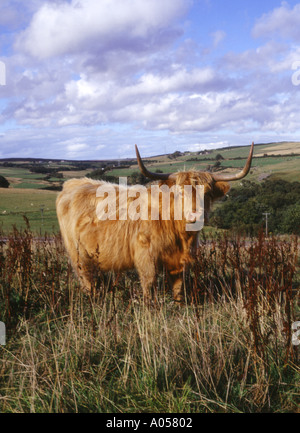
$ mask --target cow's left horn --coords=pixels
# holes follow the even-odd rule
[[[155,180],[167,180],[175,177],[177,176],[172,173],[154,173],[147,170],[140,156],[140,154],[137,145],[135,145],[136,154],[137,158],[138,165],[140,170],[144,176],[150,179]]]
[[[251,165],[253,153],[254,146],[254,142],[252,142],[252,143],[248,157],[245,165],[243,169],[243,170],[236,174],[217,174],[213,173],[212,176],[215,181],[230,181],[239,180],[245,177],[249,172]]]

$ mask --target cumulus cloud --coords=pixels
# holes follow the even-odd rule
[[[221,61],[223,65],[232,70],[238,70],[240,75],[242,75],[244,71],[264,71],[265,73],[274,72],[278,72],[281,70],[289,70],[290,66],[286,60],[289,55],[291,48],[288,44],[281,42],[271,40],[254,49],[246,50],[242,52],[229,52],[224,55]]]
[[[265,14],[259,18],[255,25],[253,29],[253,33],[254,37],[262,37],[279,36],[286,38],[290,38],[298,42],[300,41],[300,4],[296,4],[292,9],[287,2],[283,2],[281,6]]]
[[[22,50],[40,59],[67,54],[76,53],[86,50],[90,51],[93,46],[99,47],[106,46],[124,46],[125,41],[136,40],[151,38],[151,34],[163,29],[172,24],[183,12],[190,5],[190,1],[182,0],[142,0],[100,0],[72,0],[72,2],[54,3],[46,3],[35,13],[29,26],[25,31],[21,33],[16,42],[16,48]]]
[[[1,140],[9,148],[25,139],[30,149],[38,148],[52,157],[84,158],[109,157],[112,150],[122,156],[133,155],[133,142],[146,143],[151,135],[152,153],[159,153],[161,137],[183,149],[188,149],[187,142],[198,144],[202,136],[205,144],[230,142],[229,138],[241,135],[255,137],[263,132],[268,136],[288,130],[290,134],[298,130],[297,115],[300,99],[300,90],[292,84],[292,63],[300,58],[300,47],[286,38],[298,38],[292,14],[298,15],[298,8],[284,4],[260,18],[253,27],[253,35],[268,38],[262,42],[256,38],[250,49],[226,51],[227,35],[219,26],[209,36],[207,46],[183,33],[185,12],[190,0],[57,0],[46,3],[40,0],[28,0],[32,13],[27,26],[23,26],[16,38],[14,54],[5,59],[8,72],[7,85],[0,89],[4,98],[0,122],[14,120],[24,135],[17,130],[7,130]],[[281,39],[273,38],[279,28]],[[21,0],[12,0],[12,4],[18,4]]]
[[[66,83],[64,93],[60,95],[59,100],[62,112],[59,118],[59,125],[63,126],[81,123],[88,125],[115,122],[139,124],[141,122],[144,127],[158,129],[169,127],[173,130],[183,124],[186,114],[191,111],[193,117],[195,112],[189,108],[194,105],[192,99],[210,90],[224,89],[228,88],[228,83],[210,68],[195,68],[189,71],[184,68],[176,67],[167,74],[144,73],[140,78],[134,79],[125,84],[116,80],[107,80],[102,75],[88,76],[84,73],[77,79],[72,80]]]
[[[65,143],[64,142],[64,146],[66,146],[67,154],[69,158],[80,157],[78,156],[84,155],[84,154],[87,150],[89,146],[85,143],[78,143],[71,141],[73,142]]]

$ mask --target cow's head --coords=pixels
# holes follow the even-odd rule
[[[204,185],[204,204],[205,222],[207,222],[209,211],[212,203],[216,200],[223,197],[230,189],[229,182],[243,179],[249,172],[251,165],[253,153],[254,143],[252,143],[248,157],[245,166],[240,172],[233,174],[212,173],[193,170],[185,172],[169,173],[154,173],[149,171],[145,166],[142,160],[137,146],[135,144],[138,165],[140,170],[144,176],[152,180],[157,180],[170,185],[175,184],[182,186],[187,185],[192,185],[194,188],[197,185]],[[193,211],[197,212],[195,204],[193,202]],[[193,214],[190,218],[193,219]]]

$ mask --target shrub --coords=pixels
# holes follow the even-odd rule
[[[8,188],[10,184],[6,178],[1,175],[0,176],[0,188]]]

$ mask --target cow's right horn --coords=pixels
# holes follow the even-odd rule
[[[252,142],[252,143],[248,157],[245,165],[243,169],[239,173],[235,174],[217,174],[213,173],[212,176],[215,181],[232,181],[239,180],[245,177],[249,172],[251,165],[253,153],[254,146],[254,142]]]

